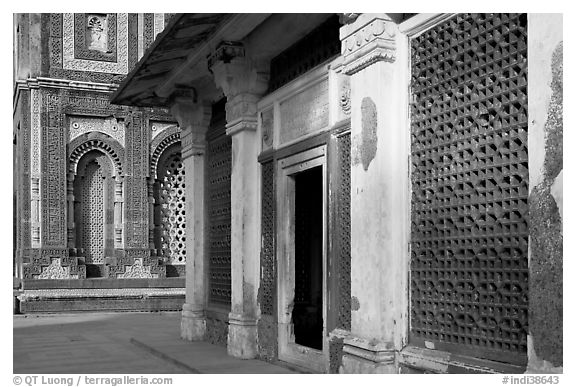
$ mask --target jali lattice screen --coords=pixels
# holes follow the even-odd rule
[[[160,169],[159,174],[160,185],[159,194],[161,213],[161,234],[160,238],[161,244],[162,256],[167,257],[170,264],[184,264],[186,259],[185,232],[185,179],[183,163],[180,152],[176,152],[166,159],[164,167]]]
[[[518,363],[526,362],[528,272],[527,267],[528,236],[527,71],[527,47],[526,16],[517,14],[460,14],[416,37],[411,41],[412,89],[411,127],[412,164],[411,321],[410,340],[413,344],[496,360]]]
[[[209,291],[208,298],[210,303],[230,305],[231,299],[231,171],[232,157],[231,150],[232,142],[230,137],[225,134],[223,129],[207,134],[208,145],[207,146],[206,185],[208,238],[207,242],[209,279],[208,284]]]

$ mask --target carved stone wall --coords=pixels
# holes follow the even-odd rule
[[[48,76],[59,79],[69,79],[105,83],[119,83],[138,60],[138,27],[137,14],[49,14],[49,21],[45,19],[43,40],[48,53],[44,60],[43,67]],[[99,19],[102,30],[98,32],[104,41],[94,44],[92,40],[94,18]]]

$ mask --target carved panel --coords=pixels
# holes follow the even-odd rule
[[[66,204],[66,174],[65,135],[62,129],[63,125],[61,111],[61,98],[56,92],[48,92],[42,98],[43,106],[41,119],[42,123],[42,157],[41,162],[42,180],[41,184],[42,210],[42,242],[45,247],[66,247],[66,222],[65,218]]]
[[[160,208],[160,254],[168,259],[166,263],[173,264],[184,264],[186,259],[186,250],[185,242],[186,238],[185,229],[185,186],[184,165],[179,151],[168,157],[159,171],[159,194],[158,200]]]
[[[63,24],[62,31],[62,68],[65,70],[84,71],[119,74],[127,74],[129,70],[128,57],[128,14],[118,14],[116,30],[117,53],[115,61],[108,61],[104,60],[105,53],[96,54],[97,51],[83,50],[79,53],[79,57],[89,57],[92,59],[77,59],[75,52],[75,32],[76,30],[74,14],[62,14],[62,20]],[[59,43],[56,38],[53,42],[53,51],[52,55],[57,55],[60,50],[56,45]],[[85,44],[86,38],[80,43]],[[88,26],[84,25],[84,31]],[[55,58],[56,62],[59,59]]]
[[[262,165],[262,214],[261,225],[262,241],[259,300],[261,313],[264,315],[274,315],[274,302],[276,278],[276,266],[274,240],[274,210],[275,206],[274,199],[274,173],[273,162],[270,161]]]
[[[231,152],[232,142],[230,137],[226,136],[223,130],[219,130],[219,135],[208,139],[206,158],[206,188],[208,238],[207,239],[208,261],[208,299],[210,303],[229,305],[231,301],[231,163]]]
[[[74,57],[78,59],[113,62],[117,62],[117,19],[116,14],[74,14]]]
[[[40,128],[40,94],[39,90],[35,89],[31,89],[30,93],[31,93],[32,104],[31,115],[31,159],[32,157],[31,173],[32,177],[40,178],[40,155],[41,149],[40,145],[41,141]]]
[[[416,344],[503,361],[521,363],[526,361],[528,321],[528,275],[527,264],[528,242],[527,57],[526,15],[513,14],[461,14],[427,31],[412,41],[412,95],[411,120],[412,166],[411,325],[410,340]]]
[[[144,50],[146,50],[152,43],[154,39],[154,13],[144,13],[143,18],[143,38]]]
[[[69,116],[69,136],[68,140],[71,141],[85,133],[96,132],[101,132],[106,134],[113,138],[123,146],[125,145],[125,133],[124,122],[113,117],[101,118],[78,116]]]
[[[328,80],[326,79],[280,103],[280,118],[281,122],[280,139],[281,144],[287,143],[307,134],[312,133],[328,126],[329,114],[328,85]]]
[[[126,138],[126,167],[127,171],[125,180],[126,194],[126,246],[129,248],[144,248],[148,247],[148,212],[149,208],[148,203],[148,188],[146,179],[149,171],[148,164],[149,159],[148,138],[147,128],[143,125],[141,112],[131,112],[127,119],[127,129],[133,133]]]

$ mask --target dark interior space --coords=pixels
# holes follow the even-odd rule
[[[294,175],[295,187],[295,291],[294,307],[292,313],[292,321],[294,325],[295,342],[306,347],[322,350],[323,321],[322,314],[322,238],[323,228],[322,217],[323,213],[322,176],[322,167],[319,166]]]

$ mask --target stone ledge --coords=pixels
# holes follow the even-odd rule
[[[407,346],[398,353],[398,365],[433,373],[482,373],[495,374],[500,373],[513,374],[524,373],[525,367],[482,359],[459,355],[448,352],[423,348],[412,346]]]
[[[52,289],[115,289],[138,288],[185,288],[185,277],[175,277],[173,278],[149,279],[125,279],[103,278],[81,279],[26,279],[22,280],[22,289],[27,290]]]
[[[185,296],[185,290],[180,288],[164,288],[160,289],[152,288],[130,288],[126,289],[49,289],[27,290],[23,291],[18,297],[21,302],[32,300],[65,299],[94,298],[105,298],[128,297],[132,298],[136,297],[141,298],[161,297],[166,296]]]
[[[25,291],[16,298],[19,302],[19,313],[36,313],[41,312],[56,313],[60,312],[101,311],[177,311],[182,310],[182,306],[185,300],[185,289],[160,289],[138,288],[136,289],[46,289]]]

